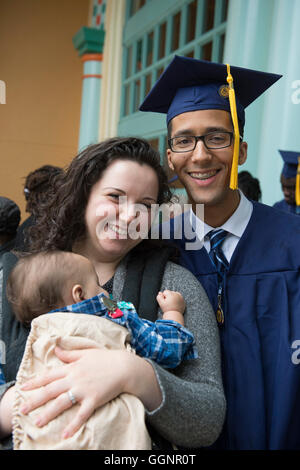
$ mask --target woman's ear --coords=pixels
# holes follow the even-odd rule
[[[245,141],[241,142],[239,152],[239,156],[238,163],[239,165],[243,165],[245,162],[247,158],[247,152],[248,146],[247,142],[243,142]]]
[[[72,295],[73,301],[74,303],[78,303],[84,300],[85,300],[83,289],[81,285],[77,284],[72,287]]]

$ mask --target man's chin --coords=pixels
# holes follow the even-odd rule
[[[287,204],[292,206],[295,205],[295,201],[291,201],[291,200],[284,199]]]
[[[189,202],[193,204],[203,204],[208,207],[218,205],[224,201],[224,197],[217,195],[211,195],[208,194],[204,195],[198,195],[194,197],[196,198],[191,197]]]

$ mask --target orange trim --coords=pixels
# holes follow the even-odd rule
[[[97,78],[101,79],[102,77],[102,75],[100,74],[86,74],[82,76],[82,79],[89,78]]]
[[[82,63],[83,62],[88,61],[102,61],[103,59],[103,54],[84,54],[81,58]]]

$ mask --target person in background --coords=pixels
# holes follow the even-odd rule
[[[0,197],[0,306],[2,303],[2,288],[3,282],[2,259],[4,254],[12,250],[15,246],[16,237],[17,231],[20,221],[20,210],[18,206],[15,202],[8,198],[4,197]],[[0,384],[4,384],[4,379],[1,367],[1,364],[3,360],[2,356],[2,352],[0,349]],[[1,326],[1,318],[0,320],[0,328]]]
[[[248,199],[259,202],[261,199],[262,194],[261,191],[260,184],[258,179],[253,177],[250,172],[246,171],[242,171],[238,173],[238,186],[239,188]]]
[[[300,449],[299,417],[300,413],[300,369],[294,359],[294,349],[300,337],[299,313],[300,309],[300,222],[299,218],[255,201],[248,200],[238,188],[237,180],[238,166],[246,162],[248,145],[243,139],[245,120],[245,108],[278,80],[280,75],[177,56],[164,71],[140,107],[142,111],[154,111],[167,114],[169,148],[167,150],[168,164],[175,172],[186,189],[193,209],[170,221],[171,239],[181,251],[181,264],[192,271],[204,287],[216,314],[222,346],[223,379],[227,404],[227,417],[221,436],[215,444],[216,448],[233,450]]]
[[[26,202],[26,212],[30,214],[29,216],[20,226],[17,233],[15,247],[19,251],[26,251],[28,248],[28,238],[30,235],[30,227],[35,224],[41,206],[49,196],[49,192],[52,188],[52,184],[54,183],[54,179],[59,175],[63,174],[63,170],[59,167],[50,165],[44,165],[29,173],[25,179],[24,188],[24,194]]]
[[[296,180],[298,168],[298,162],[300,158],[300,152],[289,151],[285,151],[279,150],[279,152],[284,162],[284,163],[280,179],[282,190],[284,197],[285,198],[275,203],[273,207],[280,210],[296,215],[300,215],[300,204],[299,195],[296,199]],[[299,182],[298,184],[298,194],[300,191]]]
[[[17,230],[19,226],[20,220],[20,210],[18,206],[15,202],[8,198],[4,197],[0,197],[0,269],[2,266],[2,262],[1,260],[4,253],[13,249],[15,245]]]

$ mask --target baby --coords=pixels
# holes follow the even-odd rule
[[[42,411],[42,407],[24,416],[20,411],[23,403],[32,391],[25,391],[21,389],[22,384],[31,378],[45,371],[45,368],[53,368],[62,364],[53,351],[57,345],[65,349],[99,348],[126,349],[143,357],[149,358],[166,368],[173,368],[179,365],[182,360],[197,358],[193,336],[184,326],[185,301],[179,292],[166,291],[158,293],[157,301],[163,313],[163,318],[154,323],[140,318],[136,312],[133,304],[124,301],[114,302],[99,284],[97,275],[92,263],[86,258],[75,253],[54,251],[26,256],[20,259],[10,275],[7,286],[7,296],[19,321],[25,324],[31,324],[31,329],[17,377],[13,399],[7,409],[7,413],[12,412],[14,449],[96,449],[100,450],[135,449],[151,449],[151,441],[145,424],[144,407],[137,397],[124,393],[105,406],[97,409],[84,426],[68,439],[62,439],[62,432],[79,408],[75,398],[71,391],[67,393],[73,406],[42,428],[38,428],[34,423],[36,418]]]

